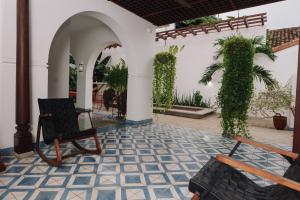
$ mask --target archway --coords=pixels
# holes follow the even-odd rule
[[[69,96],[69,56],[72,55],[76,61],[76,67],[80,65],[82,69],[77,69],[77,97],[76,106],[83,108],[92,108],[92,95],[93,71],[97,57],[102,50],[107,46],[116,43],[120,43],[118,38],[111,28],[98,19],[94,17],[96,13],[94,12],[84,12],[73,16],[64,22],[55,35],[51,45],[49,56],[48,85],[48,98],[63,98]]]

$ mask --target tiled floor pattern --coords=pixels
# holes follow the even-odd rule
[[[206,162],[210,157],[220,153],[228,154],[235,142],[216,136],[211,136],[205,133],[186,128],[178,128],[170,125],[151,124],[147,125],[127,127],[99,134],[102,141],[103,151],[102,156],[78,156],[65,160],[61,168],[50,167],[42,161],[37,155],[19,160],[12,156],[3,156],[8,167],[6,173],[0,174],[0,199],[6,200],[33,199],[49,200],[56,199],[81,200],[79,199],[120,200],[155,199],[159,200],[182,199],[190,199],[192,194],[188,192],[188,181]],[[288,165],[281,157],[244,145],[237,152],[236,158],[255,165],[261,168],[266,168],[281,174]],[[55,155],[54,149],[48,147],[43,148],[49,157]],[[93,140],[86,140],[81,143],[90,148],[94,147]],[[72,145],[61,145],[64,153],[72,151]],[[266,185],[266,181],[251,177],[259,183]]]

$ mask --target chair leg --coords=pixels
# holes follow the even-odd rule
[[[56,148],[57,159],[51,159],[47,158],[43,152],[40,148],[40,141],[41,125],[41,120],[39,119],[37,132],[36,145],[36,152],[38,153],[42,160],[49,164],[51,166],[59,167],[58,166],[62,164],[61,159],[61,153],[59,148],[59,144],[57,139],[53,142],[58,143],[58,148]],[[57,146],[56,144],[55,146]]]
[[[191,200],[200,200],[200,197],[198,193],[195,193],[192,198]]]
[[[97,134],[95,134],[94,138],[97,151],[98,151],[98,154],[101,154],[102,150],[100,144]]]
[[[54,143],[56,152],[56,160],[58,165],[60,165],[62,162],[62,156],[60,147],[59,140],[58,139],[54,139]]]

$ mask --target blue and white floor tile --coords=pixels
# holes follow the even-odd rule
[[[62,199],[71,200],[97,199],[102,200],[154,200],[189,199],[193,196],[188,190],[189,179],[207,162],[210,157],[220,153],[228,154],[236,142],[214,135],[186,128],[180,128],[169,125],[151,124],[140,126],[130,126],[99,133],[103,150],[102,156],[90,155],[80,155],[64,160],[62,166],[58,168],[49,166],[36,155],[19,160],[11,155],[5,155],[3,159],[8,167],[5,173],[0,174],[0,199],[7,200],[58,200]],[[253,165],[282,174],[289,165],[282,157],[242,144],[234,157]],[[85,140],[80,143],[90,149],[95,147],[93,140]],[[65,144],[60,147],[64,153],[71,152],[73,147],[69,144]],[[48,156],[54,156],[55,152],[52,147],[45,147],[44,150]],[[246,174],[256,182],[264,185],[269,183],[254,176]]]

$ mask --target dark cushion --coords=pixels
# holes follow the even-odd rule
[[[205,195],[204,200],[272,200],[300,200],[300,193],[296,191],[287,188],[280,185],[273,185],[266,187],[262,187],[258,185],[251,180],[241,172],[225,164],[218,162],[215,158],[211,158],[203,167],[190,181],[189,186],[189,190],[194,193],[197,192],[201,195]],[[299,165],[293,164],[287,171],[285,175],[287,177],[294,177],[296,172],[299,173]],[[299,174],[297,175],[299,178]]]
[[[42,118],[42,127],[44,142],[47,144],[51,144],[55,138],[59,138],[61,140],[71,139],[76,137],[80,137],[83,134],[91,134],[92,132],[89,131],[85,132],[80,132],[78,122],[78,117],[72,98],[60,98],[58,99],[38,99],[39,108],[41,114],[51,114],[51,117]],[[93,133],[96,131],[93,129]]]

